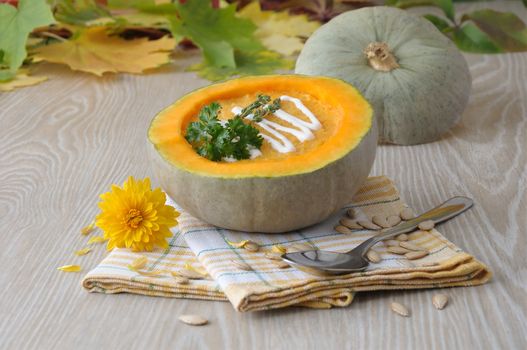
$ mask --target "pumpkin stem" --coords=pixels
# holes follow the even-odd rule
[[[368,45],[363,51],[365,55],[368,60],[370,66],[374,69],[378,71],[388,72],[396,68],[400,67],[396,60],[395,56],[391,52],[387,44],[383,42],[373,42]]]

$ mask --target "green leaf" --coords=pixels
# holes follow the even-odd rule
[[[108,0],[107,3],[109,7],[116,8],[137,8],[143,6],[155,6],[155,0]]]
[[[100,18],[111,18],[112,16],[110,12],[93,0],[61,0],[56,3],[54,16],[55,15],[56,20],[61,22],[76,25],[84,25],[88,22]]]
[[[14,74],[8,69],[1,69],[0,72],[0,82],[4,82],[12,80],[16,75],[16,71]]]
[[[435,6],[441,8],[447,17],[453,22],[455,21],[455,13],[453,4],[452,0],[387,0],[386,3],[388,5],[397,7],[402,8],[406,8],[420,6]]]
[[[216,81],[223,80],[232,76],[236,75],[240,76],[269,74],[281,69],[286,70],[292,69],[295,62],[284,59],[278,54],[272,51],[267,51],[245,52],[235,51],[235,59],[237,66],[233,68],[227,67],[217,67],[209,65],[204,62],[190,66],[188,70],[197,71],[199,76],[212,81]]]
[[[109,0],[109,7],[130,6],[143,13],[163,16],[170,21],[170,30],[177,42],[186,37],[202,49],[204,61],[189,68],[190,70],[197,71],[199,75],[211,80],[221,80],[234,75],[244,75],[267,74],[271,73],[278,69],[291,69],[293,63],[282,58],[278,53],[266,50],[262,43],[253,35],[257,26],[250,20],[236,17],[236,5],[232,5],[222,8],[212,8],[210,0],[188,0],[182,4],[178,1],[157,5],[151,0],[144,1],[138,0]]]
[[[177,35],[186,37],[190,39],[198,46],[202,49],[205,60],[208,64],[218,68],[234,68],[237,66],[234,55],[234,50],[245,51],[252,51],[263,50],[263,45],[253,36],[256,26],[249,20],[236,17],[236,5],[230,5],[224,8],[218,9],[213,9],[209,0],[194,0],[187,1],[183,4],[177,4],[178,15],[171,18],[172,27],[171,31],[177,36]]]
[[[457,29],[453,33],[452,38],[460,50],[468,52],[477,53],[499,53],[504,51],[497,45],[491,39],[487,34],[481,31],[478,27],[471,23],[468,23]]]
[[[20,0],[18,4],[18,8],[5,4],[0,4],[0,49],[3,53],[2,66],[6,66],[6,69],[0,69],[0,80],[7,80],[14,77],[18,69],[22,64],[27,55],[26,48],[27,39],[32,30],[37,27],[46,25],[55,22],[51,11],[45,0]]]
[[[448,22],[441,18],[431,14],[427,14],[423,16],[425,18],[431,22],[436,26],[436,28],[442,32],[446,32],[452,28]]]
[[[218,147],[216,139],[222,134],[223,127],[219,122],[218,115],[222,107],[216,102],[212,102],[212,103],[202,108],[199,113],[197,122],[191,122],[187,128],[185,137],[188,142],[192,144],[197,153],[206,158],[217,161],[222,159],[221,147]]]
[[[470,20],[496,44],[506,52],[514,52],[527,51],[527,28],[524,22],[518,17],[512,13],[499,12],[491,9],[485,9],[476,11],[463,15],[462,21],[466,21]]]
[[[455,16],[454,7],[452,1],[453,0],[433,0],[433,2],[437,7],[441,8],[447,17],[449,19],[453,22],[455,22]]]
[[[264,140],[262,138],[259,134],[259,130],[249,124],[245,124],[243,120],[239,115],[227,121],[226,128],[229,132],[229,135],[225,143],[230,146],[225,149],[226,156],[234,157],[237,160],[250,158],[249,146],[260,149]]]

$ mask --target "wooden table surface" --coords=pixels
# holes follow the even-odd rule
[[[142,348],[213,349],[345,349],[518,349],[527,347],[527,253],[527,53],[494,55],[466,55],[473,78],[473,89],[469,105],[460,124],[438,142],[413,147],[383,146],[379,148],[372,174],[386,174],[396,181],[405,200],[420,212],[453,195],[466,195],[475,199],[476,207],[440,228],[445,236],[489,265],[496,275],[488,285],[444,290],[452,300],[444,311],[436,311],[431,304],[432,290],[360,293],[350,308],[319,310],[298,308],[242,314],[235,311],[229,303],[123,295],[88,294],[80,285],[83,274],[94,266],[106,255],[103,246],[85,257],[74,257],[73,251],[82,247],[86,239],[79,234],[79,229],[91,220],[97,211],[98,194],[107,191],[110,183],[120,183],[128,176],[152,176],[146,152],[146,130],[152,115],[185,93],[208,83],[191,73],[177,71],[192,58],[179,58],[174,67],[146,76],[121,75],[99,78],[51,65],[42,65],[37,69],[52,78],[40,85],[0,95],[0,349],[68,349],[75,348],[138,349]],[[211,319],[206,327],[190,327],[177,322],[177,316],[184,313],[196,313]],[[390,301],[400,301],[411,309],[411,318],[401,318],[390,311]],[[495,8],[514,11],[525,19],[527,12],[519,2],[492,4]],[[85,271],[70,274],[57,271],[56,266],[80,263]],[[464,8],[482,5],[464,4]]]

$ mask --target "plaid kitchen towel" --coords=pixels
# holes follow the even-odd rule
[[[375,215],[398,215],[405,206],[391,180],[383,176],[369,178],[357,193],[353,203],[322,223],[302,230],[280,234],[248,233],[218,228],[203,222],[182,211],[178,224],[167,250],[139,254],[120,249],[112,251],[106,259],[86,276],[83,285],[91,291],[108,293],[127,292],[150,295],[217,300],[229,300],[238,311],[261,310],[291,306],[304,306],[318,308],[329,308],[333,306],[347,306],[352,302],[354,293],[360,291],[446,287],[479,285],[489,280],[492,274],[486,266],[450,242],[435,229],[427,232],[421,231],[409,234],[409,241],[429,250],[430,254],[418,260],[409,260],[402,256],[389,253],[381,242],[373,248],[382,258],[381,262],[369,265],[367,271],[337,276],[316,276],[294,268],[280,268],[264,255],[276,246],[292,249],[296,245],[301,244],[324,250],[347,251],[373,235],[374,231],[356,230],[349,234],[337,233],[333,228],[345,214],[346,209],[353,207],[359,218],[370,218]],[[177,273],[182,269],[189,269],[203,273],[207,279],[192,280],[190,284],[178,284],[171,276],[171,272]],[[140,255],[148,257],[147,271],[156,272],[150,276],[129,270],[126,266]],[[250,240],[259,244],[259,251],[252,252],[231,243]],[[233,260],[251,266],[251,271],[242,270]]]

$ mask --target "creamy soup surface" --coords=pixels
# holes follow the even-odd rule
[[[271,93],[265,93],[273,99],[281,98],[280,110],[273,114],[268,114],[261,123],[251,122],[258,129],[264,139],[260,152],[253,150],[251,159],[242,161],[261,161],[271,159],[278,159],[307,152],[319,146],[334,135],[342,118],[342,112],[333,106],[325,104],[306,93],[278,91]],[[259,93],[257,92],[237,97],[217,100],[221,104],[222,109],[219,115],[219,120],[227,120],[234,117],[240,109],[247,106],[256,100]]]

